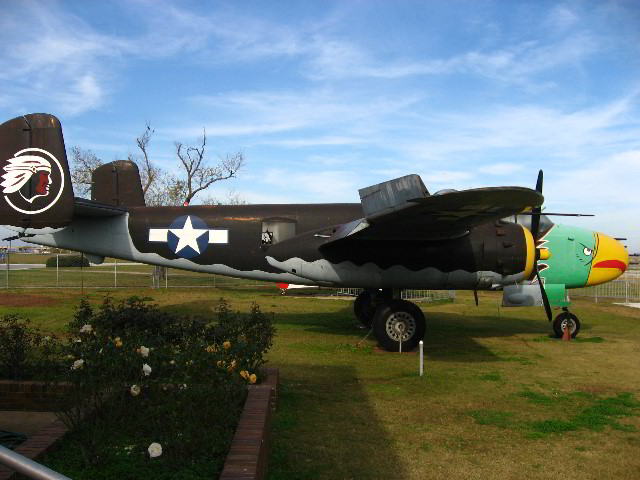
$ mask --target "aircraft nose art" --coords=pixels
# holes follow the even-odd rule
[[[629,258],[628,253],[624,246],[618,241],[601,233],[597,233],[597,247],[587,282],[587,286],[591,286],[601,284],[613,280],[621,275],[625,272],[628,266]]]

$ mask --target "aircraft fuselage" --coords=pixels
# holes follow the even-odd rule
[[[381,288],[487,289],[523,280],[526,276],[527,261],[532,251],[522,227],[508,222],[493,222],[471,229],[466,235],[427,241],[367,240],[346,238],[342,243],[322,248],[333,227],[363,218],[361,204],[324,204],[290,205],[193,206],[185,207],[130,207],[128,214],[106,218],[74,218],[70,225],[58,232],[28,238],[30,242],[81,251],[98,256],[107,256],[188,270],[270,281],[288,282],[297,284]],[[300,242],[285,242],[295,236]]]

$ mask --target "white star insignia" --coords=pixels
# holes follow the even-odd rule
[[[201,253],[197,241],[199,237],[208,232],[208,229],[197,229],[193,228],[190,215],[188,216],[183,227],[180,229],[169,229],[169,231],[177,236],[179,240],[175,252],[176,254],[186,247],[190,247],[199,254]]]

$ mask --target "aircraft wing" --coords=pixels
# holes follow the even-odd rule
[[[382,240],[424,240],[448,238],[463,235],[473,227],[519,213],[528,207],[542,205],[544,198],[540,193],[532,189],[520,187],[494,187],[474,189],[462,191],[447,191],[430,196],[417,175],[411,175],[360,190],[360,194],[365,217],[337,228],[330,236],[326,244],[349,237],[361,239]]]

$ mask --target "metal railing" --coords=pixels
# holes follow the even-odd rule
[[[276,288],[274,283],[240,279],[213,274],[193,272],[169,268],[156,267],[149,265],[110,258],[99,264],[91,264],[87,258],[79,254],[33,254],[10,252],[2,252],[0,256],[0,288],[86,288],[90,289],[127,288],[162,288],[185,287],[203,288],[212,287],[271,287]]]
[[[596,302],[600,299],[611,299],[622,300],[626,303],[640,302],[640,275],[635,271],[631,271],[626,273],[617,279],[607,283],[591,287],[569,290],[569,295],[579,297],[592,297]]]
[[[11,469],[16,471],[29,478],[39,480],[70,480],[70,478],[60,474],[36,462],[5,447],[0,446],[0,462]]]

